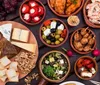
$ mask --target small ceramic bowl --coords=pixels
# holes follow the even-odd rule
[[[63,81],[68,75],[70,71],[71,67],[70,66],[70,62],[67,56],[63,53],[59,51],[54,50],[54,51],[47,52],[47,53],[43,55],[39,62],[39,70],[41,75],[46,81],[54,83],[58,83]],[[65,59],[67,60],[68,66],[68,70],[64,76],[60,79],[58,80],[54,80],[47,78],[44,74],[42,70],[42,63],[45,57],[51,53],[52,53],[55,52],[62,54]],[[43,84],[42,84],[40,85],[45,85]]]
[[[91,0],[86,0],[86,1],[83,8],[83,13],[86,24],[91,27],[96,28],[100,28],[100,25],[99,24],[95,24],[89,21],[87,14],[86,6],[90,3],[91,3]]]
[[[43,23],[40,28],[39,33],[40,38],[41,40],[46,46],[51,47],[58,47],[64,44],[66,41],[68,37],[69,33],[68,27],[66,25],[62,20],[55,18],[51,18],[47,20],[52,20],[61,22],[64,26],[64,29],[68,30],[67,31],[66,37],[64,39],[62,43],[61,41],[61,43],[57,45],[53,44],[55,45],[47,44],[43,38],[42,37],[42,28],[45,21]]]
[[[35,0],[35,2],[36,2],[41,6],[44,8],[44,13],[41,17],[40,21],[36,22],[37,23],[32,22],[28,22],[23,19],[23,15],[21,11],[23,4],[30,2],[28,1],[30,0],[25,0],[21,5],[19,9],[19,13],[21,20],[25,23],[29,25],[34,25],[38,24],[43,21],[44,17],[45,19],[46,11],[45,7],[40,0]]]
[[[96,47],[96,38],[95,41],[94,45],[93,45],[91,50],[86,52],[84,51],[79,51],[74,47],[73,43],[73,39],[74,35],[76,32],[81,30],[83,28],[80,28],[76,30],[72,33],[70,40],[70,44],[73,50],[78,53],[81,54],[87,54],[94,50]],[[96,37],[95,33],[91,30],[88,28],[88,29],[91,33],[92,35]]]
[[[63,17],[69,17],[70,15],[65,15],[67,14],[62,15],[58,13],[52,8],[50,4],[50,0],[47,0],[49,8],[50,8],[52,12],[58,16]],[[75,15],[78,13],[79,13],[79,12],[82,8],[84,4],[84,1],[86,0],[82,0],[81,5],[78,9],[74,11],[71,15]]]
[[[89,56],[84,56],[80,57],[75,63],[74,68],[75,73],[80,79],[85,80],[89,80],[93,78],[94,76],[95,78],[95,74],[96,75],[98,70],[98,66],[95,59]],[[77,62],[81,59],[86,59],[84,58],[88,59],[92,60],[92,61],[94,64],[96,72],[91,78],[84,78],[81,76],[79,74],[77,70],[78,69],[77,64]]]

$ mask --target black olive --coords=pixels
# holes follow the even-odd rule
[[[61,22],[59,20],[57,23],[57,26],[61,25]]]
[[[49,34],[47,37],[48,40],[51,40],[52,38],[51,34],[50,36]]]
[[[57,30],[53,28],[52,30],[51,28],[51,33],[55,33],[56,31]]]
[[[52,41],[50,42],[55,42],[56,40],[54,37],[50,39]]]

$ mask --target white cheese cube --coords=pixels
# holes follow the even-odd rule
[[[19,82],[19,74],[15,75],[17,76],[11,78],[11,79],[8,80],[11,82]]]
[[[64,30],[64,25],[62,24],[56,28],[59,30]]]
[[[60,60],[60,64],[64,64],[64,60],[62,60],[64,59]]]
[[[6,57],[8,56],[6,56],[2,58],[1,57],[0,62],[4,67],[10,64],[12,62]]]
[[[6,70],[8,69],[3,69],[5,70],[0,70],[0,77],[4,77],[2,76],[6,75]]]
[[[44,35],[47,36],[51,33],[50,30],[51,29],[47,29],[44,31]]]
[[[17,76],[17,74],[15,70],[13,69],[8,69],[6,72],[8,78],[10,79],[16,76]]]
[[[59,74],[63,74],[63,71],[61,70],[57,73]]]
[[[81,76],[83,77],[87,77],[91,78],[92,77],[92,73],[85,71],[87,72],[83,71],[85,72],[81,72]]]
[[[7,77],[6,75],[2,77],[0,77],[0,81],[1,79],[4,83],[6,81]]]
[[[57,22],[56,21],[52,21],[50,25],[51,30],[52,29],[56,28]]]
[[[96,73],[96,70],[93,68],[91,68],[91,73],[94,74]]]
[[[45,60],[45,64],[49,64],[49,61],[47,60]]]
[[[18,62],[11,62],[10,67],[9,65],[10,69],[15,69],[13,70],[17,71]]]

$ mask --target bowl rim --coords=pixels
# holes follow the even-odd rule
[[[96,47],[97,42],[95,38],[95,43],[92,50],[91,50],[87,52],[83,52],[79,51],[73,46],[73,42],[71,41],[73,41],[73,37],[75,33],[85,27],[81,27],[83,28],[79,28],[72,33],[70,40],[70,44],[73,50],[78,53],[81,54],[87,54],[94,50]],[[90,30],[95,37],[96,37],[95,33],[89,28],[87,29]]]
[[[39,70],[42,77],[46,80],[50,82],[57,83],[61,82],[67,77],[70,72],[71,67],[70,62],[68,56],[63,53],[63,52],[55,50],[51,50],[53,51],[50,51],[43,55],[39,61]],[[42,68],[41,67],[43,66],[41,66],[44,58],[49,54],[55,52],[57,52],[61,54],[66,58],[69,68],[67,72],[61,79],[57,80],[53,80],[45,76],[43,72],[42,73]]]
[[[51,47],[53,48],[58,47],[64,44],[67,40],[69,35],[69,31],[67,25],[61,20],[57,18],[50,18],[46,20],[41,24],[39,31],[40,40],[46,45],[46,46]],[[67,34],[63,42],[57,45],[50,45],[46,43],[43,39],[41,35],[41,30],[45,21],[47,21],[48,20],[56,20],[61,22],[64,26],[67,31]]]
[[[100,25],[97,24],[97,25],[89,21],[89,20],[86,13],[87,10],[86,9],[87,4],[91,1],[90,0],[86,0],[86,1],[83,7],[83,13],[84,19],[86,24],[93,28],[98,28],[99,30],[100,26]]]
[[[24,0],[20,6],[19,11],[19,13],[20,17],[23,22],[29,25],[36,25],[43,21],[46,15],[46,9],[42,2],[39,0],[35,0],[36,2],[40,4],[40,6],[42,6],[44,10],[44,13],[42,17],[39,22],[33,23],[31,23],[27,22],[23,19],[21,10],[23,5],[24,4],[28,2],[29,2],[29,0],[25,0],[25,2]]]
[[[83,56],[79,58],[78,58],[75,63],[74,65],[74,69],[75,73],[78,77],[79,78],[83,80],[89,80],[95,77],[98,71],[98,67],[97,63],[95,59],[89,56]],[[90,59],[94,62],[95,66],[96,72],[91,78],[84,78],[79,75],[79,72],[78,74],[76,67],[77,69],[76,65],[79,60],[83,58],[87,58]]]
[[[52,8],[50,4],[50,0],[47,0],[48,5],[52,12],[56,15],[60,17],[66,18],[64,17],[69,17],[70,15],[63,15],[58,13]],[[75,15],[78,13],[79,13],[79,12],[82,8],[84,4],[85,0],[82,0],[81,5],[79,8],[74,11],[71,15]]]

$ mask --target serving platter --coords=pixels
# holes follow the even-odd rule
[[[29,31],[30,33],[28,41],[28,43],[36,44],[37,46],[36,45],[35,58],[33,60],[33,61],[35,65],[38,58],[38,52],[39,54],[38,50],[38,46],[37,41],[33,33],[25,26],[17,22],[11,21],[2,21],[1,23],[0,21],[0,25],[7,24],[12,24],[12,31],[14,28],[18,28]],[[27,75],[29,74],[27,73],[28,74],[24,74],[19,71],[19,79],[20,79],[26,76]],[[0,85],[4,85],[8,82],[5,82],[5,83],[0,80]],[[14,58],[11,58],[11,61],[14,61]],[[34,66],[33,69],[35,66],[34,64]],[[12,41],[11,39],[10,41]]]
[[[98,28],[99,29],[100,28],[100,24],[98,25],[99,24],[95,24],[91,22],[90,22],[87,16],[87,12],[86,7],[90,2],[91,4],[91,0],[86,0],[86,1],[83,7],[83,11],[84,19],[87,25],[93,28]]]

